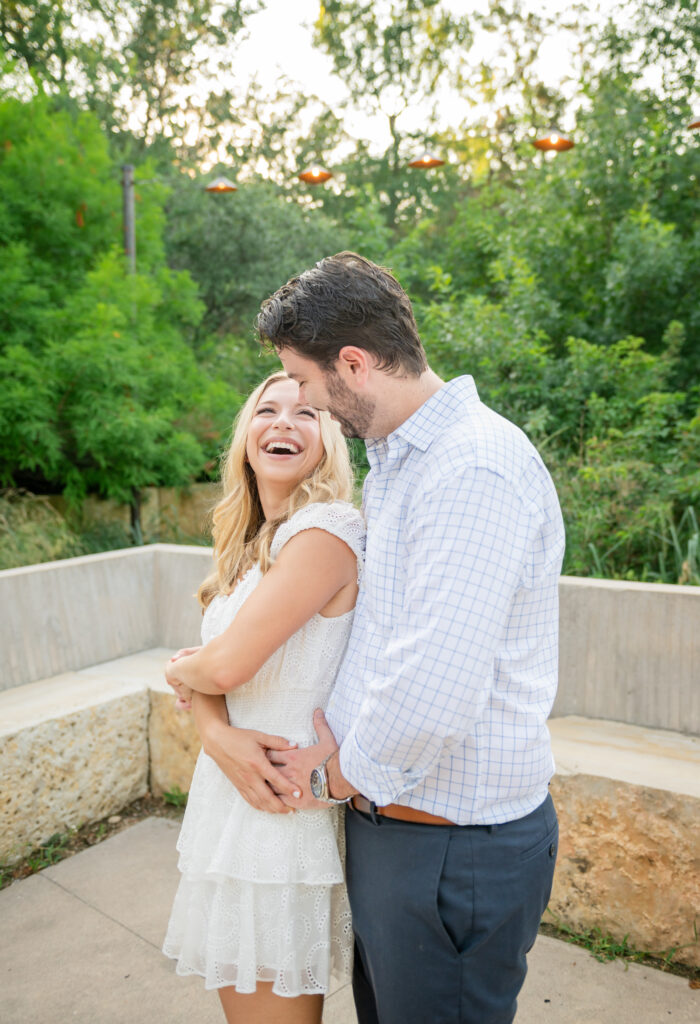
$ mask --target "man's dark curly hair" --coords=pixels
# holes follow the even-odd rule
[[[262,304],[256,323],[260,344],[278,351],[288,347],[313,360],[327,370],[334,366],[341,348],[348,345],[362,348],[376,357],[378,369],[418,376],[427,369],[427,361],[418,333],[410,301],[403,289],[388,270],[353,252],[343,252],[323,259],[312,268],[291,279]]]

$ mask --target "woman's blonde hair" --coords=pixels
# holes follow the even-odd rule
[[[205,608],[217,594],[231,594],[236,581],[257,562],[264,574],[271,566],[270,546],[277,527],[299,509],[310,503],[352,499],[353,474],[346,442],[338,425],[327,412],[319,412],[320,433],[324,452],[312,474],[300,482],[291,493],[287,507],[283,514],[271,520],[265,520],[258,492],[256,477],[246,458],[247,435],[260,398],[272,383],[291,379],[281,371],[266,378],[251,394],[235,419],[230,446],[223,456],[222,477],[224,495],[213,510],[213,532],[215,570],[201,585],[197,593],[200,604]]]

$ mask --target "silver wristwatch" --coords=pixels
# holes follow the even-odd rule
[[[326,764],[330,758],[336,751],[334,750],[328,755],[319,766],[313,769],[310,775],[310,790],[315,799],[334,804],[343,804],[348,802],[352,797],[347,797],[343,799],[338,799],[331,796],[329,792],[328,780],[325,769]]]

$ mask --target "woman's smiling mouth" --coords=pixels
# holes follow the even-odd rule
[[[263,452],[268,455],[276,457],[291,457],[299,455],[303,450],[302,446],[297,442],[289,439],[270,439],[262,448]]]

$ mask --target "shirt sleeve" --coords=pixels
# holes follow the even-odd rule
[[[468,466],[460,474],[415,497],[404,528],[405,582],[403,610],[398,614],[374,677],[368,680],[360,712],[341,746],[340,765],[344,776],[361,792],[379,805],[394,802],[400,795],[416,786],[451,747],[463,741],[480,717],[491,692],[495,660],[503,639],[512,602],[519,587],[529,584],[541,518],[536,505],[521,500],[510,483],[493,470]]]

